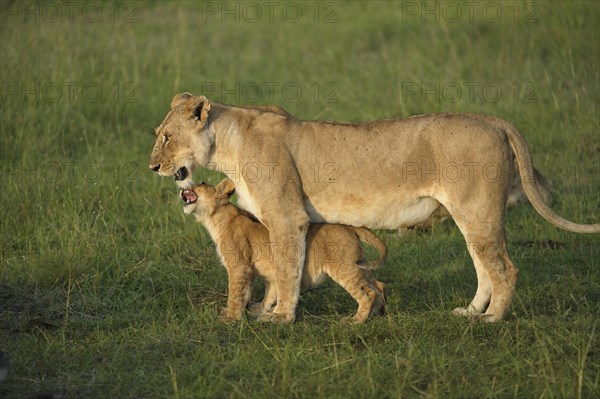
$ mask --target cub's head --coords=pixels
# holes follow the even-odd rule
[[[203,183],[196,185],[189,189],[181,189],[180,194],[181,198],[184,203],[184,213],[189,214],[193,213],[198,216],[202,216],[207,217],[212,215],[217,212],[219,208],[229,203],[230,198],[233,194],[235,190],[234,184],[230,179],[226,178],[214,187]]]
[[[210,130],[209,115],[211,104],[205,96],[194,96],[189,93],[179,93],[173,98],[170,110],[161,124],[156,130],[156,139],[149,162],[149,168],[163,176],[174,176],[177,183],[181,188],[187,188],[192,184],[191,173],[196,167],[207,164],[214,144],[214,133]]]

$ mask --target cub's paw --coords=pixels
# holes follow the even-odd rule
[[[369,317],[380,316],[384,316],[386,313],[385,301],[380,297],[375,301],[369,314]]]
[[[255,302],[247,305],[247,309],[248,315],[254,318],[259,318],[266,313],[263,309],[262,304],[262,302]]]
[[[219,320],[223,323],[230,323],[235,322],[241,320],[241,315],[230,311],[226,308],[223,308],[220,313]]]

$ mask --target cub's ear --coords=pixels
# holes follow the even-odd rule
[[[202,96],[193,96],[186,101],[186,109],[190,114],[192,119],[194,119],[201,123],[199,127],[203,127],[206,123],[211,107],[211,103],[206,97]]]
[[[216,196],[221,204],[229,202],[229,198],[232,196],[235,191],[235,186],[232,180],[225,178],[215,187],[216,192]]]
[[[193,97],[194,97],[191,93],[187,92],[183,92],[185,93],[179,93],[174,96],[171,102],[171,109]]]

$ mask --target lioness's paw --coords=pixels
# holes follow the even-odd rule
[[[493,314],[482,313],[480,312],[475,312],[467,308],[457,308],[453,310],[453,314],[469,318],[471,320],[479,322],[494,322],[502,320]]]
[[[284,314],[278,313],[268,312],[259,317],[260,322],[261,321],[267,321],[275,323],[292,323],[295,319],[294,315]]]
[[[343,317],[341,320],[342,323],[355,324],[363,324],[366,318],[359,317],[353,316],[355,317],[346,316],[348,317]]]
[[[273,314],[272,312],[266,312],[261,315],[257,317],[258,321],[265,322],[267,322],[271,321],[271,318]]]
[[[467,308],[458,307],[453,310],[453,314],[459,316],[461,316],[469,318],[474,318],[478,316],[485,315],[482,313],[475,312]]]
[[[487,322],[489,323],[499,321],[500,319],[493,314],[477,314],[471,316],[471,319],[475,321],[482,322]]]
[[[468,317],[468,312],[466,308],[460,307],[458,307],[454,309],[452,313],[457,316],[461,316]]]

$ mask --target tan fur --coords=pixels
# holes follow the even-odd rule
[[[529,151],[521,134],[509,123],[491,116],[468,114],[444,114],[422,115],[400,120],[388,120],[352,124],[316,121],[302,121],[291,118],[286,113],[263,109],[244,108],[212,103],[205,96],[179,95],[180,97],[159,128],[149,167],[165,176],[173,176],[181,166],[191,170],[201,166],[221,171],[234,180],[241,206],[259,219],[268,228],[270,240],[299,248],[300,257],[288,259],[282,249],[275,249],[273,254],[277,272],[276,282],[278,297],[272,321],[293,321],[298,300],[309,221],[391,229],[415,226],[424,222],[442,205],[447,209],[464,236],[478,276],[478,289],[469,307],[457,309],[456,313],[491,321],[502,320],[512,300],[518,272],[508,257],[504,235],[504,210],[510,187],[518,170],[526,194],[535,209],[552,224],[573,232],[600,232],[600,224],[584,225],[571,222],[555,214],[544,202],[538,186]],[[178,183],[185,187],[191,183],[189,178]],[[247,173],[258,167],[262,173]]]
[[[428,219],[421,223],[410,228],[403,228],[399,229],[400,236],[405,236],[416,230],[422,231],[430,229],[434,225],[440,223],[449,218],[451,218],[451,214],[444,206],[440,206]],[[517,166],[514,169],[515,175],[513,178],[506,204],[506,208],[512,208],[528,202],[527,196],[523,187]],[[547,203],[551,201],[550,185],[547,179],[534,167],[534,172],[543,201]]]
[[[186,214],[193,213],[199,222],[204,224],[216,244],[229,278],[229,288],[227,308],[222,311],[222,321],[239,320],[250,298],[253,278],[257,275],[264,278],[266,290],[264,300],[250,308],[252,314],[257,317],[268,318],[277,301],[277,292],[275,284],[276,270],[273,260],[268,230],[260,223],[251,219],[247,214],[228,202],[234,187],[230,179],[224,179],[216,188],[203,184],[195,186],[193,190],[198,196],[197,201],[183,206]],[[383,306],[383,294],[384,284],[373,277],[369,269],[377,268],[384,262],[387,251],[383,242],[367,229],[341,225],[313,224],[308,228],[306,262],[302,276],[301,291],[315,288],[329,276],[349,292],[358,303],[358,309],[352,321],[362,323],[371,315],[377,314]],[[368,263],[364,261],[360,238],[380,250],[380,258]],[[293,248],[289,248],[289,256],[297,256]]]

